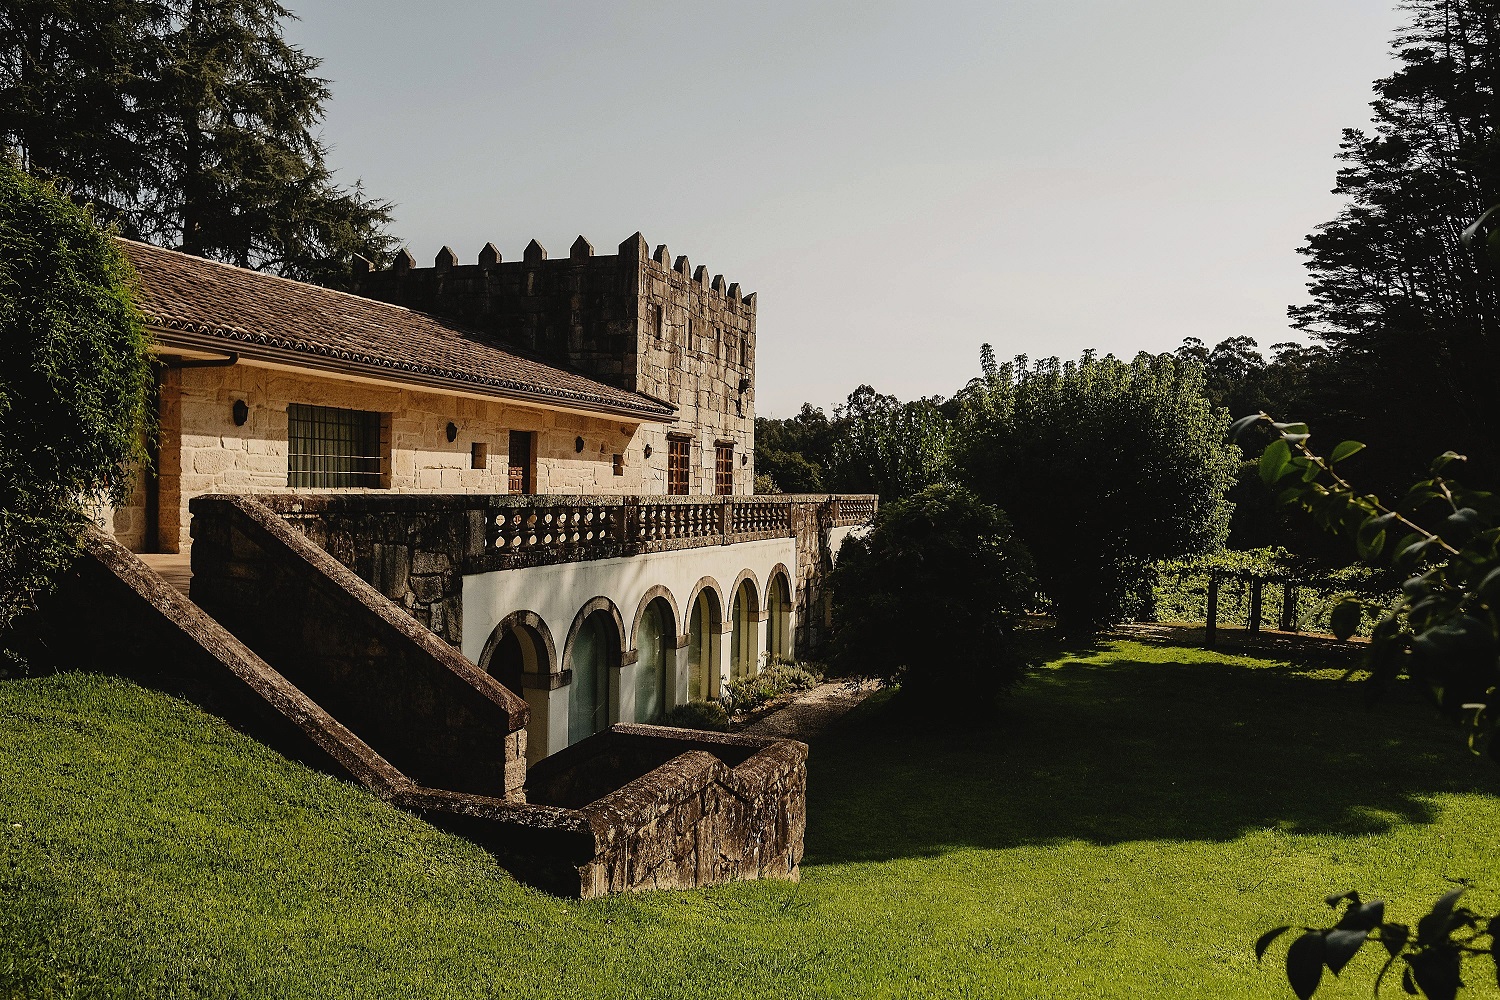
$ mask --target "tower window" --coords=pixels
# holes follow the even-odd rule
[[[686,438],[673,438],[669,440],[668,469],[668,494],[673,495],[688,495],[690,486],[691,440]]]

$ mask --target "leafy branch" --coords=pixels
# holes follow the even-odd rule
[[[1500,915],[1487,917],[1457,904],[1469,886],[1462,884],[1441,897],[1413,929],[1405,924],[1385,920],[1385,903],[1379,899],[1364,903],[1356,891],[1326,897],[1329,908],[1345,907],[1337,922],[1330,927],[1280,926],[1267,931],[1254,944],[1257,961],[1262,961],[1269,947],[1281,936],[1295,929],[1302,932],[1290,945],[1284,959],[1289,984],[1300,1000],[1310,1000],[1321,983],[1325,968],[1337,977],[1363,946],[1373,940],[1384,948],[1388,956],[1375,980],[1375,994],[1399,961],[1402,987],[1408,995],[1422,995],[1432,1000],[1453,1000],[1462,985],[1461,968],[1466,958],[1487,957],[1496,965],[1496,978],[1500,981]]]
[[[1413,484],[1399,502],[1389,505],[1373,495],[1358,492],[1339,467],[1365,447],[1356,441],[1341,442],[1326,458],[1309,448],[1310,431],[1304,423],[1281,423],[1262,413],[1236,420],[1230,432],[1240,436],[1255,426],[1265,427],[1273,437],[1260,456],[1258,471],[1282,503],[1303,507],[1325,528],[1348,537],[1366,562],[1387,565],[1406,577],[1393,601],[1385,606],[1352,597],[1337,606],[1330,620],[1335,634],[1345,640],[1355,633],[1367,612],[1377,618],[1367,662],[1378,691],[1402,674],[1423,682],[1445,713],[1468,717],[1471,749],[1487,743],[1492,756],[1500,749],[1493,706],[1500,680],[1500,627],[1495,611],[1500,602],[1500,504],[1492,493],[1466,489],[1446,472],[1465,457],[1449,451],[1432,461],[1427,478]]]

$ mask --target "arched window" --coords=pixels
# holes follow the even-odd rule
[[[779,572],[772,577],[767,591],[766,648],[772,662],[785,661],[792,659],[791,626],[791,597],[787,577]]]
[[[698,593],[689,614],[689,683],[686,701],[711,700],[717,696],[718,645],[721,632],[719,596],[706,587]]]
[[[659,721],[666,708],[668,648],[675,645],[675,621],[671,606],[665,598],[657,597],[648,604],[638,627],[636,645],[638,656],[635,672],[635,722],[650,723]]]
[[[608,727],[609,681],[609,668],[620,661],[619,637],[613,619],[607,610],[592,611],[585,619],[574,637],[568,660],[573,673],[569,689],[569,744],[574,743]]]

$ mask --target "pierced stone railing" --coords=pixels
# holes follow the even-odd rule
[[[526,552],[549,549],[564,550],[581,546],[604,545],[618,542],[620,534],[620,512],[618,508],[568,507],[549,504],[534,504],[501,511],[490,520],[487,548],[499,552]]]

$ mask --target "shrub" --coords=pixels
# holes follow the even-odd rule
[[[0,633],[30,607],[68,560],[92,507],[123,497],[134,461],[140,458],[150,375],[142,323],[127,294],[132,274],[115,245],[94,224],[88,212],[0,156]]]
[[[1031,560],[1026,548],[1016,539],[1005,515],[964,488],[937,484],[905,500],[883,506],[875,526],[865,538],[850,537],[843,546],[831,582],[834,612],[830,665],[836,673],[879,676],[901,685],[901,699],[922,713],[965,716],[972,720],[990,718],[996,697],[1019,679],[1027,663],[1011,637],[1011,625],[1030,603],[1033,591]]]
[[[1083,635],[1133,615],[1147,599],[1156,561],[1209,552],[1221,546],[1228,535],[1230,507],[1225,498],[1238,466],[1238,449],[1225,443],[1228,414],[1210,407],[1203,394],[1203,373],[1198,363],[1142,354],[1130,362],[1086,353],[1080,361],[1048,360],[998,365],[986,347],[983,375],[959,393],[956,444],[960,477],[985,500],[1005,510],[1036,560],[1037,575],[1064,630]]]
[[[752,711],[770,701],[786,694],[810,690],[818,685],[822,679],[819,673],[803,664],[795,663],[775,662],[764,666],[756,676],[729,683],[722,701],[726,710],[733,715]]]
[[[667,712],[661,721],[661,725],[679,728],[726,732],[729,727],[729,718],[724,706],[717,702],[703,701],[694,701],[675,707]]]

